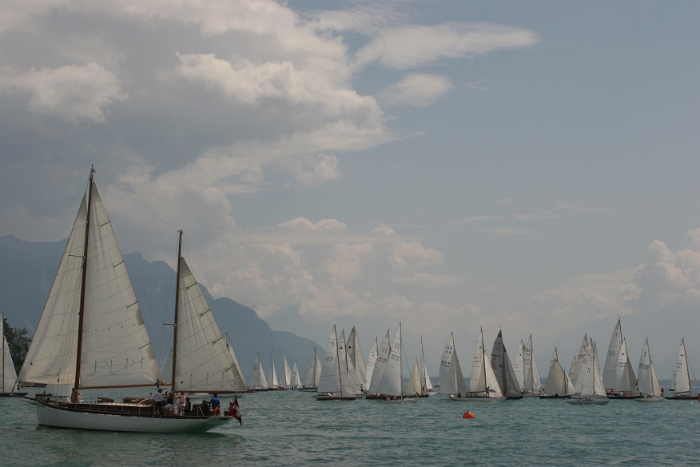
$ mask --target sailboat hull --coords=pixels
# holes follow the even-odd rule
[[[506,400],[506,397],[458,397],[453,395],[449,395],[449,400],[458,401],[481,402],[497,402]]]
[[[203,433],[229,422],[232,417],[218,416],[196,418],[184,417],[166,417],[112,414],[69,410],[50,406],[39,401],[36,405],[38,425],[55,428],[89,430],[94,431],[160,433]]]
[[[570,393],[569,395],[540,395],[539,398],[542,399],[570,399],[571,397]]]
[[[0,393],[0,397],[22,397],[27,395],[29,393],[23,392],[24,393],[19,393],[17,392],[13,393],[9,392],[11,393]]]
[[[327,395],[326,395],[317,395],[315,400],[324,401],[345,401],[356,400],[356,397],[354,395],[350,396]]]
[[[689,400],[693,401],[696,400],[700,400],[698,396],[688,395],[680,395],[678,396],[669,396],[665,397],[665,399],[672,400]]]
[[[416,397],[411,398],[407,397],[402,397],[404,398],[397,399],[377,398],[377,401],[383,403],[416,403],[417,401]]]

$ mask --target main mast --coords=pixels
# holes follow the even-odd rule
[[[83,335],[84,319],[86,288],[87,266],[89,236],[90,220],[93,180],[95,169],[91,167],[89,183],[86,223],[85,232],[83,261],[82,270],[81,292],[80,299],[77,344],[75,379],[71,397],[72,402],[79,403],[80,372],[81,368],[82,345]]]
[[[176,283],[175,306],[174,314],[173,335],[173,344],[172,367],[172,380],[171,391],[176,392],[176,377],[177,347],[177,340],[179,300],[180,279],[181,249],[182,237],[183,231],[179,229],[178,249],[177,262]]]

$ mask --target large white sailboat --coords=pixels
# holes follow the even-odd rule
[[[484,348],[483,329],[480,329],[479,337],[477,343],[473,360],[468,397],[465,399],[474,402],[492,402],[505,400],[500,388],[492,367],[488,362],[489,358]]]
[[[569,398],[575,393],[575,389],[569,377],[560,364],[558,358],[557,350],[555,346],[550,363],[549,371],[544,389],[544,393],[539,397],[543,399]]]
[[[347,376],[347,367],[345,358],[340,358],[336,326],[334,325],[328,340],[327,344],[319,383],[316,396],[317,400],[327,401],[332,400],[355,400],[356,398],[350,386]]]
[[[533,348],[532,335],[530,334],[528,341],[524,349],[523,364],[524,379],[522,391],[523,393],[523,397],[537,397],[542,394],[542,388]]]
[[[377,400],[380,402],[389,402],[393,403],[404,402],[415,402],[416,398],[406,398],[402,388],[402,349],[401,324],[400,322],[397,331],[395,335],[387,363],[377,390],[378,395]]]
[[[0,313],[0,322],[3,327],[1,334],[2,345],[0,347],[2,350],[2,362],[0,379],[2,386],[0,389],[0,397],[7,396],[14,396],[18,397],[25,396],[27,392],[20,392],[19,383],[10,351],[4,330],[4,313]]]
[[[581,362],[581,370],[576,385],[575,390],[577,394],[570,399],[565,400],[567,403],[579,405],[604,405],[610,402],[606,395],[599,367],[597,351],[595,344],[591,339],[588,344],[586,354]]]
[[[520,385],[503,342],[502,331],[499,330],[497,337],[494,342],[491,355],[491,365],[499,385],[506,399],[522,399],[523,396]]]
[[[447,396],[449,400],[467,400],[468,392],[455,347],[453,333],[451,333],[443,349],[440,367],[440,394]]]
[[[302,391],[309,392],[316,392],[318,387],[322,370],[321,362],[317,352],[316,348],[314,348],[311,358],[310,364],[305,379],[303,386],[301,388]]]
[[[94,170],[91,170],[87,193],[83,198],[52,287],[19,377],[21,381],[61,385],[74,384],[69,402],[51,397],[37,397],[34,401],[39,425],[63,428],[114,431],[175,433],[180,432],[204,432],[228,422],[230,417],[195,413],[185,416],[159,416],[151,400],[128,398],[119,403],[103,397],[96,402],[82,401],[81,390],[146,387],[155,386],[160,379],[160,373],[131,283],[111,224],[94,181]],[[220,332],[192,274],[181,255],[178,246],[178,278],[176,288],[173,351],[173,390],[243,389],[230,368],[233,364]],[[221,365],[222,358],[231,365]]]
[[[672,378],[670,390],[674,392],[674,396],[666,396],[666,399],[673,400],[695,400],[698,396],[693,396],[691,392],[691,382],[690,378],[689,367],[686,350],[683,337],[679,347],[677,359]]]
[[[642,402],[663,402],[664,400],[662,389],[659,383],[651,357],[647,338],[646,337],[640,358],[638,369],[638,388],[641,393],[641,397],[635,400]]]
[[[338,350],[340,361],[345,362],[345,366],[347,370],[347,376],[348,384],[352,392],[356,395],[362,394],[361,387],[361,382],[351,361],[350,356],[347,350],[347,344],[345,338],[344,328],[341,332],[338,342]]]

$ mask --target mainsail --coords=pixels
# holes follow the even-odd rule
[[[285,356],[283,356],[284,372],[284,378],[283,382],[284,386],[282,387],[288,388],[291,386],[292,372],[292,371],[289,366]]]
[[[369,391],[377,358],[378,346],[377,339],[375,336],[375,340],[372,345],[369,352],[367,361],[366,370],[366,374],[365,378],[364,387],[365,391]]]
[[[691,388],[690,381],[689,370],[685,346],[684,343],[684,339],[682,339],[679,349],[676,363],[671,383],[671,391],[674,391],[675,395],[686,393],[690,394]]]
[[[50,384],[72,384],[77,389],[152,386],[160,379],[160,373],[133,289],[114,232],[91,173],[90,192],[82,201],[55,278],[19,377],[19,381]],[[78,334],[81,301],[83,305],[83,326],[81,350],[78,356]],[[80,362],[79,378],[75,378],[78,358]]]
[[[314,348],[311,358],[309,368],[306,375],[303,387],[306,388],[314,388],[318,387],[318,380],[320,376],[321,368],[320,360],[317,354],[316,348]]]
[[[493,344],[491,359],[491,365],[499,386],[504,394],[508,398],[518,398],[522,396],[522,392],[518,381],[504,345],[501,330]]]
[[[422,394],[421,375],[417,359],[415,359],[414,363],[405,392],[405,394],[410,396],[414,395],[418,395]]]
[[[550,364],[550,367],[546,382],[544,389],[544,393],[551,396],[554,395],[564,396],[573,394],[575,390],[571,381],[558,361],[557,349],[555,347]]]
[[[495,397],[499,398],[503,397],[502,393],[495,376],[493,369],[490,364],[486,364],[488,357],[484,349],[483,340],[483,330],[481,329],[479,335],[473,361],[469,387],[470,397],[481,394],[484,397]]]
[[[521,338],[521,340],[517,350],[516,357],[513,363],[513,369],[517,379],[519,388],[524,388],[525,377],[524,374],[524,344]]]
[[[451,333],[444,347],[440,367],[440,393],[444,395],[458,395],[461,397],[466,397],[468,391],[466,385],[458,358],[454,343],[454,338],[453,333]]]
[[[361,348],[357,332],[355,327],[353,327],[347,341],[346,348],[349,361],[352,365],[355,371],[357,382],[361,385],[363,390],[365,390],[369,387],[366,385],[367,375],[367,370]],[[358,393],[360,392],[358,388]]]
[[[301,383],[296,360],[293,365],[291,379],[291,383],[290,383],[292,388],[299,388],[301,387]]]
[[[619,355],[623,345],[623,340],[622,336],[620,319],[618,319],[612,335],[606,356],[604,369],[603,372],[603,383],[606,390],[622,390],[618,385],[620,382],[620,375],[618,372],[618,363]]]
[[[0,313],[0,324],[3,328],[1,331],[2,347],[3,354],[2,355],[2,374],[0,379],[2,382],[2,386],[0,389],[0,393],[8,393],[14,390],[14,387],[17,377],[10,351],[4,331],[4,313]]]
[[[542,389],[541,383],[535,359],[532,341],[532,337],[531,333],[529,339],[524,351],[523,365],[524,375],[524,392],[527,393],[536,394],[541,393]]]
[[[661,389],[650,354],[648,342],[648,337],[645,341],[640,358],[638,370],[638,388],[642,393],[652,397],[658,397],[662,395]]]
[[[264,371],[260,362],[259,353],[256,353],[256,357],[254,363],[250,379],[251,388],[256,389],[267,389],[269,388],[267,380],[265,376]]]
[[[173,380],[173,391],[202,392],[232,392],[246,390],[245,383],[222,334],[194,276],[184,258],[180,256],[179,273],[179,301],[177,322],[175,362],[175,376]]]
[[[368,393],[371,394],[378,394],[379,385],[382,379],[388,360],[391,349],[390,344],[390,340],[389,329],[387,331],[377,354],[377,358]]]
[[[580,349],[575,361],[575,364],[570,372],[570,378],[575,388],[577,388],[576,392],[579,392],[579,386],[578,382],[582,369],[583,364],[585,359],[590,357],[588,354],[589,343],[586,332],[584,336]]]
[[[402,384],[401,380],[402,370],[401,366],[402,362],[401,353],[401,322],[395,335],[389,356],[377,392],[379,394],[389,396],[402,396]]]
[[[274,353],[272,350],[271,359],[270,382],[270,388],[272,389],[276,389],[280,387],[279,382],[276,371],[274,361]]]

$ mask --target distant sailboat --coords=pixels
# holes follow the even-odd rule
[[[421,393],[424,396],[430,396],[438,394],[434,391],[428,372],[427,367],[425,363],[425,359],[423,346],[422,335],[421,337]]]
[[[298,389],[302,386],[298,370],[297,364],[296,360],[293,365],[290,386],[290,388],[294,389]]]
[[[648,337],[645,341],[640,358],[638,369],[638,388],[642,394],[641,398],[635,400],[645,402],[664,402],[663,393],[657,377],[653,363],[651,359],[648,342]]]
[[[491,365],[494,372],[500,388],[507,399],[522,399],[523,395],[506,349],[503,342],[502,332],[500,330],[494,342],[491,357]]]
[[[317,352],[316,348],[314,348],[311,358],[309,368],[306,375],[304,383],[301,390],[307,392],[316,392],[320,379],[322,368],[321,362]]]
[[[575,388],[579,387],[578,384],[578,379],[581,373],[581,369],[583,365],[584,360],[588,358],[588,351],[589,343],[588,339],[587,334],[585,334],[577,356],[575,358],[570,369],[569,374],[571,381]]]
[[[570,398],[575,392],[574,387],[569,377],[560,364],[558,360],[558,356],[556,346],[551,359],[549,371],[544,389],[544,394],[539,397],[542,398]]]
[[[274,360],[274,350],[271,353],[271,365],[269,381],[269,390],[286,390],[286,386],[280,385],[278,377],[276,371]]]
[[[529,339],[524,349],[523,369],[524,373],[523,392],[523,397],[536,397],[542,394],[542,388],[533,348],[531,333]]]
[[[356,398],[348,383],[347,376],[347,367],[345,359],[341,360],[339,353],[336,326],[334,325],[327,344],[319,384],[317,391],[316,399],[321,401],[338,400],[355,400]]]
[[[604,405],[610,402],[605,392],[599,367],[598,358],[596,347],[594,342],[590,339],[587,349],[586,354],[581,363],[581,369],[575,389],[578,395],[566,400],[567,403],[581,405]]]
[[[250,379],[250,388],[257,392],[262,391],[269,391],[269,386],[262,367],[259,356],[259,353],[256,353],[256,357],[254,363]]]
[[[605,365],[603,375],[603,380],[604,386],[609,398],[622,399],[631,399],[639,397],[639,393],[636,388],[636,379],[634,373],[627,351],[626,341],[622,335],[620,318],[618,320],[613,332],[606,357]]]
[[[338,341],[338,349],[340,361],[344,363],[347,370],[347,378],[348,384],[352,392],[357,395],[361,393],[361,383],[356,372],[356,370],[350,359],[347,349],[347,344],[345,340],[345,334],[343,329]]]
[[[684,340],[682,339],[679,349],[677,359],[672,378],[670,390],[674,392],[674,396],[667,396],[666,399],[673,400],[694,400],[698,397],[691,394],[691,384],[689,371],[689,367]]]
[[[368,385],[366,384],[367,370],[360,344],[356,328],[353,326],[346,345],[346,349],[349,362],[354,369],[356,379],[358,385],[356,395],[364,394],[368,389]]]
[[[372,375],[372,377],[366,399],[376,399],[378,394],[378,389],[388,362],[389,357],[391,350],[389,329],[387,331],[381,345],[378,349],[376,361]]]
[[[402,351],[401,322],[399,324],[383,374],[377,390],[378,395],[377,400],[381,402],[415,402],[416,398],[406,398],[402,389]]]
[[[285,388],[291,388],[292,371],[288,364],[287,359],[286,361],[286,356],[283,356],[284,374],[284,378],[283,383]]]
[[[521,393],[524,389],[524,384],[525,380],[524,371],[524,351],[525,347],[523,342],[521,338],[517,351],[515,359],[512,363],[513,363],[513,369],[517,379]]]
[[[422,395],[421,372],[418,362],[416,358],[411,372],[405,392],[405,397],[427,397],[427,393],[425,396]]]
[[[472,369],[470,380],[469,392],[467,400],[475,402],[486,402],[501,401],[505,400],[491,365],[486,363],[489,359],[484,347],[483,330],[480,329],[479,337],[477,343],[473,360]]]
[[[3,328],[1,333],[2,345],[1,347],[3,352],[2,357],[2,375],[0,375],[2,386],[0,389],[0,396],[25,396],[27,392],[20,392],[19,384],[11,355],[4,331],[4,313],[0,313],[0,323],[2,323]]]
[[[451,333],[446,342],[442,354],[440,368],[440,394],[447,396],[449,400],[466,400],[468,395],[468,391],[458,358],[455,346],[453,333]]]
[[[366,367],[366,372],[364,386],[365,392],[368,393],[369,391],[377,359],[378,347],[377,339],[376,336],[368,355]]]

